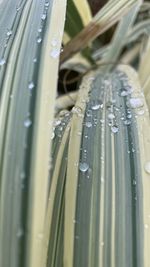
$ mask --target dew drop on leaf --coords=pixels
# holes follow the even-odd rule
[[[20,238],[24,235],[24,232],[22,228],[19,228],[16,235],[19,239]]]
[[[55,120],[53,126],[55,127],[61,124],[61,120]]]
[[[101,108],[103,108],[103,102],[99,100],[95,100],[97,101],[92,101],[92,104],[91,109],[93,110],[97,110]]]
[[[113,133],[117,133],[119,130],[118,126],[114,125],[111,127],[112,134]]]
[[[51,45],[54,47],[56,47],[58,43],[57,39],[55,38],[53,38],[51,42]]]
[[[35,86],[33,82],[32,82],[31,81],[28,85],[28,87],[31,91]]]
[[[128,125],[127,126],[131,124],[131,120],[125,120],[124,123],[124,125]]]
[[[51,141],[53,138],[54,140],[55,134],[53,131],[51,135]]]
[[[26,176],[25,172],[21,172],[20,177],[21,180],[23,180],[27,177]]]
[[[42,20],[45,20],[46,18],[46,14],[43,14],[41,17]]]
[[[8,30],[7,33],[7,35],[8,37],[12,35],[12,30]]]
[[[85,163],[80,163],[79,166],[79,168],[81,172],[85,172],[89,169],[89,165],[88,164],[84,162]]]
[[[90,122],[86,122],[85,126],[88,128],[91,128],[92,127],[92,123]]]
[[[144,168],[146,172],[146,173],[150,174],[150,161],[148,161],[147,163],[146,161]]]
[[[30,118],[26,118],[24,122],[24,126],[27,128],[29,128],[32,124],[32,122]]]
[[[38,32],[42,32],[42,28],[40,28],[39,27]]]
[[[33,61],[35,64],[37,62],[37,58],[34,58]]]
[[[133,109],[142,107],[144,104],[142,99],[137,97],[133,98],[130,98],[129,103],[131,107],[132,109],[133,107]]]
[[[37,43],[41,43],[42,42],[42,38],[41,37],[37,37]]]
[[[112,113],[109,113],[108,115],[108,119],[109,119],[113,120],[115,117],[116,116]]]
[[[3,66],[6,62],[4,58],[0,59],[0,66]]]
[[[60,53],[60,50],[57,48],[53,48],[50,53],[51,57],[55,59],[59,57]]]
[[[45,7],[48,7],[49,6],[49,2],[46,2],[45,5]]]

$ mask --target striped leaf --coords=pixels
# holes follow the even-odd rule
[[[64,47],[64,51],[61,55],[61,63],[63,63],[70,58],[75,54],[83,49],[88,46],[88,44],[98,37],[101,34],[105,32],[117,22],[126,14],[127,14],[130,9],[135,5],[139,4],[139,1],[135,0],[111,0],[95,15],[90,23],[76,36]]]
[[[50,139],[52,128],[49,124],[53,119],[56,90],[58,70],[58,62],[65,17],[66,0],[38,0],[24,0],[20,1],[16,0],[6,1],[2,0],[0,3],[0,127],[1,131],[0,148],[0,266],[7,267],[41,267],[43,244],[43,234],[46,210],[49,167]]]
[[[145,95],[149,110],[150,110],[150,74],[149,76],[150,72],[150,59],[149,61],[150,57],[150,34],[148,40],[146,47],[146,48],[141,58],[141,60],[139,68],[139,74],[141,85],[143,89],[143,91]]]
[[[48,246],[48,266],[83,267],[106,267],[111,266],[120,267],[145,267],[149,266],[150,232],[149,233],[150,221],[150,131],[149,113],[135,72],[129,67],[120,67],[112,73],[103,75],[100,70],[88,74],[83,80],[76,105],[70,113],[65,113],[64,119],[57,119],[54,134],[53,151],[52,155],[53,161],[53,166],[51,174],[48,213],[46,230],[49,241]]]

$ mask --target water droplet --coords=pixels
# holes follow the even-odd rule
[[[112,113],[109,113],[108,115],[108,119],[113,120],[115,117],[116,116]]]
[[[111,127],[112,134],[113,133],[117,133],[119,130],[118,126],[114,125]]]
[[[42,42],[42,38],[41,37],[37,37],[37,43],[41,43]]]
[[[53,131],[51,135],[51,141],[53,138],[54,140],[55,134]]]
[[[92,115],[92,111],[91,110],[87,110],[86,115],[88,116],[86,117],[91,117]]]
[[[30,118],[26,118],[24,122],[24,126],[27,128],[31,126],[32,124],[32,122]]]
[[[19,10],[20,12],[21,6],[17,6],[16,9],[17,13]]]
[[[7,33],[7,35],[8,37],[12,35],[12,30],[8,30]]]
[[[41,33],[42,32],[42,28],[39,28],[38,31],[39,32]]]
[[[105,120],[102,119],[100,120],[101,124],[104,124]]]
[[[126,120],[125,119],[124,124],[128,126],[129,124],[130,126],[131,122],[130,120]]]
[[[142,110],[138,110],[136,113],[136,114],[141,116],[144,115],[145,112],[144,109],[140,109]]]
[[[91,105],[91,109],[95,111],[96,110],[101,109],[99,108],[103,108],[103,102],[99,100],[93,100]]]
[[[55,59],[59,57],[60,53],[60,50],[57,48],[53,48],[50,53],[51,57]]]
[[[49,6],[49,2],[46,2],[45,5],[47,8]]]
[[[82,109],[80,107],[76,106],[72,108],[72,112],[73,114],[77,114],[79,116],[83,116],[82,111]]]
[[[85,163],[80,163],[79,166],[79,168],[81,172],[85,172],[89,169],[89,165],[88,164],[84,162]]]
[[[90,122],[86,122],[85,126],[88,128],[91,128],[92,127],[92,123]]]
[[[132,114],[130,113],[128,113],[127,116],[128,119],[132,118]]]
[[[120,94],[122,97],[127,96],[129,94],[128,91],[124,90],[122,90]]]
[[[21,172],[20,177],[21,180],[23,180],[27,177],[26,176],[25,172]]]
[[[42,20],[45,20],[46,18],[46,14],[43,14],[41,17]]]
[[[132,109],[133,107],[133,109],[142,107],[144,104],[142,99],[137,97],[133,98],[132,97],[129,101],[129,103],[131,107]]]
[[[136,180],[132,180],[134,181],[132,182],[135,187],[137,183]]]
[[[55,120],[53,126],[54,124],[54,128],[55,127],[61,124],[61,120]]]
[[[33,61],[35,64],[37,62],[37,58],[34,58]]]
[[[58,42],[56,38],[53,38],[51,42],[51,44],[53,47],[57,46]]]
[[[19,228],[16,235],[19,239],[20,238],[24,235],[24,232],[22,228]]]
[[[28,87],[31,91],[35,86],[33,82],[32,82],[31,81],[28,85]]]
[[[146,172],[146,173],[150,174],[150,161],[148,161],[147,163],[146,161],[144,168]]]
[[[3,66],[6,62],[4,58],[0,59],[0,66]]]

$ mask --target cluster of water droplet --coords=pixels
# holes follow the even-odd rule
[[[38,35],[36,40],[38,44],[41,44],[42,40],[42,34],[43,30],[47,17],[47,13],[49,5],[49,2],[45,2],[43,13],[41,16],[41,24],[39,28],[38,29]]]

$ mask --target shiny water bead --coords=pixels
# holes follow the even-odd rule
[[[119,130],[118,126],[114,125],[111,127],[112,134],[113,133],[117,133]]]
[[[12,30],[8,30],[7,33],[7,35],[8,37],[12,35]]]
[[[108,119],[113,120],[115,117],[116,116],[112,113],[109,113],[108,115]]]
[[[45,5],[45,7],[48,7],[49,6],[49,2],[46,2]]]
[[[0,66],[3,66],[6,62],[4,58],[0,59]]]
[[[91,128],[92,127],[92,123],[90,122],[86,122],[85,125],[87,128]]]
[[[60,53],[60,50],[57,48],[53,48],[50,53],[51,57],[55,59],[59,57]]]
[[[85,172],[89,169],[89,165],[86,163],[80,163],[79,166],[80,171],[84,173]]]
[[[131,120],[125,120],[124,123],[124,125],[130,125],[131,124]]]
[[[54,130],[51,135],[51,140],[53,140],[55,136]]]
[[[42,38],[41,37],[37,37],[37,42],[39,45],[42,41]]]
[[[24,234],[24,232],[22,228],[18,229],[16,236],[19,238],[21,238]]]
[[[128,91],[124,90],[122,90],[120,94],[122,97],[127,96],[128,95]]]
[[[51,42],[51,45],[54,47],[56,47],[58,43],[57,39],[55,38],[53,38]]]
[[[24,125],[27,129],[28,128],[32,125],[32,122],[30,118],[26,118],[24,121]]]
[[[93,110],[97,110],[101,108],[103,108],[103,102],[100,100],[92,100],[91,105],[91,109]]]
[[[28,87],[31,91],[35,86],[33,82],[29,82]]]
[[[42,14],[41,19],[44,20],[46,19],[46,14]]]
[[[147,161],[144,166],[145,172],[149,174],[150,174],[150,161]]]
[[[133,107],[133,109],[143,107],[144,104],[142,99],[137,97],[133,97],[135,98],[130,98],[129,103],[132,109]]]
[[[81,117],[85,116],[82,114],[82,109],[80,107],[76,106],[72,108],[72,113],[77,115],[77,116]]]
[[[53,124],[54,126],[55,127],[61,124],[61,120],[55,120]]]

